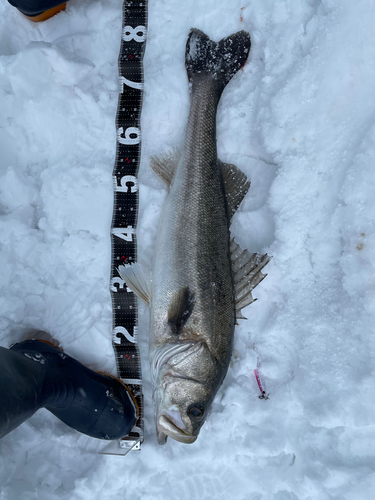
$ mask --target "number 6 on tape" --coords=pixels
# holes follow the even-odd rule
[[[125,131],[125,137],[121,137],[124,132],[124,131],[123,127],[120,127],[117,132],[117,136],[118,142],[124,145],[134,145],[139,144],[141,139],[140,134],[140,129],[137,127],[128,127]],[[135,133],[136,137],[131,139],[130,135]]]

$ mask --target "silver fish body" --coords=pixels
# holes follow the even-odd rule
[[[164,442],[166,434],[184,442],[192,442],[196,439],[214,397],[226,374],[231,357],[235,320],[234,288],[230,256],[230,245],[229,218],[222,173],[218,162],[216,142],[216,111],[223,87],[213,73],[208,71],[194,74],[191,78],[191,104],[182,156],[174,173],[169,192],[161,216],[155,254],[155,264],[153,274],[150,331],[150,359],[152,365],[157,361],[156,352],[160,347],[186,344],[187,348],[169,359],[158,372],[155,384],[156,422],[159,442]],[[189,301],[191,310],[186,313],[187,319],[177,330],[174,322]],[[190,35],[187,48],[187,60],[191,45],[200,43],[201,34],[195,29]],[[241,39],[249,42],[249,37],[245,35]]]
[[[191,91],[191,104],[183,152],[178,162],[175,158],[153,159],[151,166],[171,187],[161,214],[155,252],[152,286],[150,292],[136,280],[136,272],[130,268],[118,270],[131,289],[149,303],[151,310],[149,351],[153,382],[158,442],[164,444],[168,436],[185,443],[191,443],[195,441],[206,418],[213,400],[227,372],[231,357],[235,324],[237,319],[242,317],[240,310],[253,301],[250,291],[265,277],[261,272],[269,257],[242,251],[230,236],[230,220],[251,185],[244,174],[234,166],[222,164],[217,158],[216,137],[216,113],[221,94],[232,77],[246,62],[250,48],[250,38],[247,32],[241,31],[216,43],[201,31],[191,29],[186,48],[186,65]]]

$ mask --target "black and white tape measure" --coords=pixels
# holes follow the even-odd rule
[[[143,438],[143,401],[140,356],[137,341],[138,314],[136,296],[129,290],[117,271],[118,266],[135,262],[137,258],[136,230],[138,215],[138,183],[137,176],[140,163],[141,145],[140,119],[143,94],[143,58],[146,41],[147,17],[147,0],[125,0],[123,6],[123,17],[122,38],[119,59],[120,92],[116,119],[117,139],[117,149],[115,165],[113,173],[114,189],[114,204],[111,234],[112,249],[110,286],[113,310],[113,332],[112,341],[116,359],[119,378],[129,387],[136,399],[139,407],[139,417],[130,434],[117,443],[112,443],[105,448],[102,453],[126,454],[132,448],[139,449]]]

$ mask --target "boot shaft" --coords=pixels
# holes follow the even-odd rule
[[[69,426],[90,436],[102,439],[118,439],[128,434],[136,422],[138,410],[130,393],[121,382],[113,377],[94,372],[52,345],[40,340],[29,339],[16,344],[9,349],[0,348],[0,364],[3,368],[4,383],[0,385],[0,437],[5,435],[35,413],[39,408],[44,407]]]

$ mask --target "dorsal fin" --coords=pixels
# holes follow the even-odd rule
[[[173,296],[168,309],[168,324],[171,328],[173,334],[178,335],[188,320],[193,310],[195,304],[195,300],[194,293],[190,291],[187,286],[182,288]]]
[[[234,165],[224,163],[218,160],[222,172],[226,195],[229,217],[231,218],[234,214],[248,191],[250,187],[250,182],[245,174]]]
[[[158,156],[154,155],[150,157],[150,163],[151,167],[162,179],[168,186],[170,186],[175,172],[181,156],[180,152],[176,149],[173,149],[167,153],[163,155]]]
[[[232,269],[234,281],[235,295],[236,319],[246,319],[241,313],[241,309],[254,302],[251,292],[266,276],[262,271],[266,264],[270,261],[270,257],[266,254],[262,255],[257,253],[250,254],[247,250],[242,250],[238,244],[232,238],[230,246],[232,265]]]

